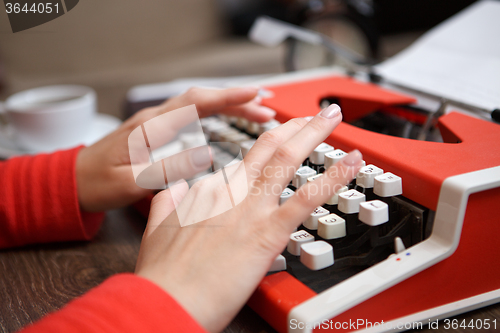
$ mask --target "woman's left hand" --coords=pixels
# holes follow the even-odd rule
[[[256,100],[258,93],[258,88],[233,88],[221,90],[196,88],[192,88],[182,95],[169,99],[160,106],[148,108],[142,110],[126,121],[115,131],[90,147],[83,148],[79,153],[76,163],[76,174],[78,197],[82,211],[96,212],[125,206],[139,200],[152,192],[136,185],[130,163],[128,144],[128,137],[133,130],[150,119],[170,111],[189,105],[195,104],[200,118],[216,114],[224,114],[233,116],[244,117],[251,121],[262,122],[268,121],[274,117],[275,111],[260,105]]]

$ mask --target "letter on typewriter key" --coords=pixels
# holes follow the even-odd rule
[[[359,217],[358,215],[359,220],[370,226],[376,226],[384,223],[388,221],[389,219],[388,205],[386,203],[379,200],[374,200],[361,203],[360,204]]]
[[[294,176],[292,183],[297,189],[306,183],[307,183],[307,178],[311,177],[317,174],[317,172],[313,169],[307,166],[301,166],[297,171]]]
[[[325,154],[324,161],[324,165],[325,169],[327,169],[339,161],[347,155],[347,153],[339,149],[335,149],[335,150],[329,152]]]
[[[387,172],[382,175],[376,176],[374,182],[374,193],[381,197],[387,197],[401,195],[402,193],[402,181],[401,177],[395,175],[389,172]]]
[[[327,201],[326,204],[331,205],[337,205],[338,203],[339,194],[344,192],[348,191],[348,187],[347,186],[343,186],[340,190]]]
[[[280,254],[280,255],[277,256],[275,260],[271,266],[268,271],[269,272],[281,271],[286,270],[286,260],[284,256]]]
[[[309,157],[309,161],[313,164],[317,165],[321,165],[325,164],[325,154],[329,152],[334,150],[335,149],[331,146],[325,143],[322,143],[316,147]]]
[[[318,205],[310,215],[307,220],[303,223],[304,227],[305,227],[311,230],[317,230],[318,228],[318,222],[319,218],[328,215],[330,212],[326,209]]]
[[[383,169],[377,167],[371,164],[361,168],[357,174],[356,183],[358,185],[365,188],[373,188],[374,186],[374,181],[375,177],[383,174]]]
[[[358,213],[360,204],[366,200],[366,198],[364,194],[352,189],[345,192],[339,194],[338,205],[338,209],[342,212],[347,214]]]
[[[299,256],[300,254],[301,249],[301,245],[309,242],[313,242],[315,237],[304,230],[300,230],[296,232],[295,232],[290,235],[290,239],[287,248],[288,252],[292,254],[292,255]]]
[[[300,261],[307,267],[312,270],[319,270],[330,266],[334,264],[333,247],[325,241],[316,241],[309,243],[303,244],[301,247]]]
[[[318,235],[325,239],[334,239],[341,238],[346,236],[346,221],[342,218],[335,214],[330,214],[320,218],[318,222]]]
[[[289,188],[285,188],[280,196],[279,204],[281,205],[284,203],[295,194],[295,192]]]

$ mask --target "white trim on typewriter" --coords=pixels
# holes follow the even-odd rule
[[[288,324],[295,322],[301,324],[302,329],[298,328],[293,329],[288,325],[288,332],[292,333],[309,333],[314,325],[333,318],[379,293],[416,274],[452,255],[458,246],[468,200],[470,194],[500,187],[500,166],[449,177],[442,184],[432,233],[430,237],[398,254],[389,258],[328,289],[293,308],[288,315]],[[439,318],[460,313],[491,304],[500,298],[500,290],[491,292],[408,316],[404,319],[414,317],[420,319]],[[378,329],[365,332],[381,332],[385,329]],[[457,303],[463,307],[457,309]]]

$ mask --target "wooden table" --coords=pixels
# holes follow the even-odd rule
[[[0,251],[0,332],[13,332],[53,311],[57,310],[72,299],[81,295],[113,274],[121,272],[133,272],[146,220],[132,209],[128,208],[108,212],[102,227],[95,239],[90,242],[75,242],[32,246]],[[270,326],[250,309],[246,306],[224,332],[275,332]],[[460,320],[481,319],[489,318],[492,320],[497,319],[497,326],[500,332],[500,304],[498,304],[456,317]],[[441,329],[435,330],[426,328],[417,332],[450,332],[454,330],[446,330],[440,325]],[[481,330],[461,329],[454,332],[481,332]]]

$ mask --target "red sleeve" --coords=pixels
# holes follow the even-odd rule
[[[103,213],[93,214],[80,212],[76,186],[75,166],[77,154],[82,147],[69,150],[34,156],[26,156],[14,158],[0,163],[0,248],[19,246],[32,243],[79,240],[88,240],[97,232],[103,217]]]
[[[111,333],[143,333],[174,332],[207,333],[170,295],[152,282],[132,274],[121,274],[110,278],[83,296],[71,302],[61,310],[49,315],[33,325],[27,327],[20,333],[52,333],[57,332],[66,333],[89,332],[98,333],[102,332]]]

